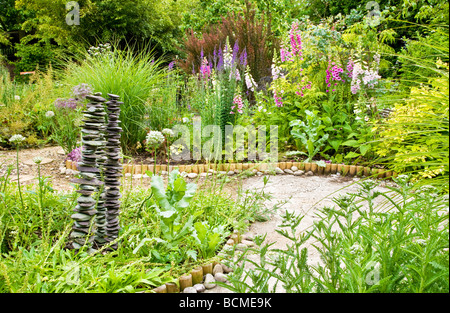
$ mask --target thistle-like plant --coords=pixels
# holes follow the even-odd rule
[[[291,133],[294,138],[300,141],[301,147],[302,148],[306,149],[307,153],[303,153],[308,156],[306,162],[310,162],[313,158],[320,150],[325,144],[329,136],[328,134],[323,134],[323,130],[325,127],[317,116],[315,112],[312,112],[306,109],[305,113],[307,118],[303,121],[299,120],[294,120],[289,123],[292,128]]]

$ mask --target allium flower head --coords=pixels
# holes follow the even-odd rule
[[[81,100],[85,99],[87,95],[91,95],[92,94],[92,90],[91,86],[85,83],[81,83],[81,84],[76,86],[72,88],[73,95],[76,99],[80,99]]]
[[[163,134],[159,131],[149,131],[146,137],[146,145],[150,147],[154,147],[159,145],[164,142],[165,138]]]
[[[33,162],[36,164],[40,164],[43,160],[43,158],[39,156],[38,156],[34,158],[33,157]]]
[[[82,152],[82,148],[80,147],[78,147],[74,149],[67,155],[66,160],[70,160],[74,162],[80,162],[81,160]]]
[[[75,99],[72,98],[67,100],[58,98],[55,102],[55,107],[58,108],[62,109],[60,108],[72,109],[72,110],[76,109],[79,104],[79,102]]]
[[[45,116],[46,118],[50,118],[54,116],[56,114],[52,111],[47,111],[45,114]]]
[[[19,134],[15,134],[17,135],[14,135],[8,140],[13,143],[18,144],[22,143],[26,138],[23,136]]]
[[[166,128],[161,131],[162,133],[163,134],[167,136],[174,136],[174,133],[172,129]]]

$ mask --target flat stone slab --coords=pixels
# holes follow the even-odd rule
[[[42,162],[40,163],[41,165],[48,164],[54,161],[53,159],[47,158],[43,158]],[[24,161],[23,163],[30,166],[34,165],[38,165],[33,161],[34,157],[33,159],[29,159]]]
[[[31,180],[35,179],[35,177],[31,175],[20,175],[19,180],[20,178],[20,183],[23,183],[33,181]],[[16,182],[17,182],[17,176],[13,177],[11,177],[11,181]]]

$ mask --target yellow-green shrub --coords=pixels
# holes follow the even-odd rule
[[[384,157],[394,170],[401,172],[412,172],[417,179],[424,178],[431,178],[441,174],[448,177],[449,165],[448,159],[449,155],[449,86],[448,65],[438,60],[437,67],[443,69],[441,77],[430,79],[430,86],[412,87],[408,99],[394,105],[394,110],[386,122],[378,124],[373,129],[379,133],[380,140],[376,147],[376,152],[380,157]]]

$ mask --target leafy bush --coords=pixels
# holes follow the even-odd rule
[[[42,43],[40,42],[32,44],[22,42],[16,45],[17,50],[16,55],[19,59],[18,61],[14,62],[16,75],[16,80],[21,81],[27,81],[29,76],[20,76],[19,72],[35,71],[37,68],[44,72],[45,72],[48,67],[50,63],[55,63],[56,58],[60,56],[58,48],[47,43]]]

